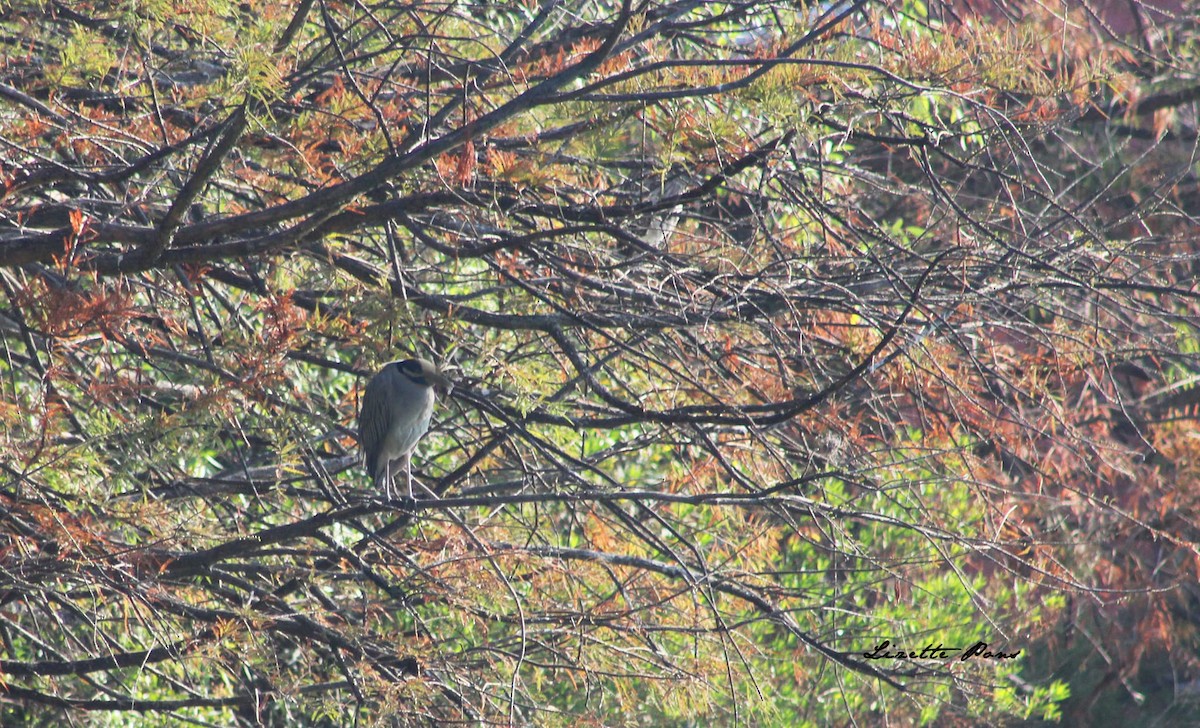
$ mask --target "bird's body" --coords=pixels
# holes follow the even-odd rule
[[[435,386],[450,388],[450,382],[428,361],[420,359],[389,362],[369,382],[364,393],[359,418],[360,443],[364,452],[367,470],[376,485],[383,479],[386,496],[392,498],[392,482],[399,460],[404,462],[409,495],[412,499],[411,455],[421,437],[427,432],[436,399]]]

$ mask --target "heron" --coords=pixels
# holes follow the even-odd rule
[[[449,392],[453,384],[431,363],[425,359],[416,358],[387,363],[369,382],[364,393],[358,420],[360,444],[364,453],[366,468],[377,488],[381,478],[384,482],[385,494],[390,501],[393,496],[394,467],[400,460],[404,462],[409,498],[413,499],[411,456],[420,438],[427,432],[436,399],[435,388],[439,386]]]

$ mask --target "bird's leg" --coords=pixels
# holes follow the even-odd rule
[[[410,499],[415,500],[415,496],[413,490],[413,482],[411,470],[411,451],[405,455],[405,463],[407,478],[407,482],[409,497]]]
[[[384,473],[385,477],[384,487],[385,493],[385,498],[389,501],[393,499],[393,485],[392,462],[389,458],[385,465],[385,469]]]

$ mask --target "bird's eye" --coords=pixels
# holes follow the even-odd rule
[[[422,385],[426,384],[424,372],[419,362],[412,360],[407,360],[397,365],[402,374],[412,381]]]

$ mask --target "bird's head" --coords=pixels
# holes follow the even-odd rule
[[[448,378],[432,363],[422,358],[415,358],[402,361],[396,364],[402,374],[409,380],[421,386],[438,388],[448,394],[453,390],[453,382]]]

